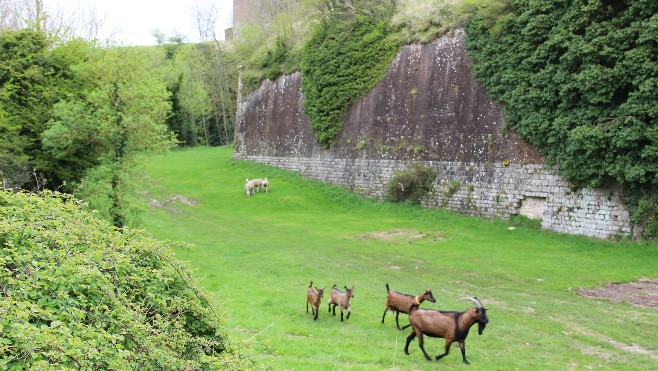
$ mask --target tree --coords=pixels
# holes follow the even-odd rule
[[[74,79],[69,66],[80,61],[86,43],[75,39],[54,48],[44,33],[28,30],[0,30],[0,131],[3,135],[0,139],[0,169],[7,174],[19,174],[32,167],[42,172],[47,171],[49,167],[42,162],[41,140],[40,136],[51,117],[52,106],[70,89]],[[22,185],[20,181],[16,181],[12,186]],[[22,176],[13,176],[14,180]]]
[[[130,187],[131,171],[135,168],[134,156],[141,151],[163,150],[174,146],[175,142],[164,123],[170,111],[167,89],[158,74],[153,72],[146,53],[142,49],[120,47],[105,49],[91,49],[89,60],[76,67],[79,78],[89,82],[89,86],[57,103],[54,108],[54,117],[49,123],[49,128],[43,134],[43,149],[57,160],[69,160],[70,170],[84,174],[79,196],[88,197],[92,207],[97,209],[117,227],[124,227],[129,209],[127,202]]]
[[[213,5],[206,9],[197,6],[195,10],[198,29],[202,43],[197,50],[204,66],[202,80],[206,82],[206,88],[209,94],[213,112],[213,118],[217,134],[212,143],[218,145],[226,145],[232,142],[235,123],[237,76],[237,67],[229,54],[224,50],[224,46],[215,33],[217,20],[216,15],[216,10]]]
[[[191,145],[202,144],[211,145],[209,123],[212,116],[212,104],[207,87],[207,83],[204,79],[205,71],[203,70],[209,66],[205,62],[201,44],[195,46],[186,50],[186,53],[181,53],[177,61],[177,65],[183,69],[178,97],[181,114],[185,116],[186,120],[190,125],[188,129],[189,136],[186,136],[186,142]]]

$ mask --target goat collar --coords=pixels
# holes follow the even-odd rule
[[[418,298],[418,296],[416,296],[415,299],[416,304],[420,305],[421,304]]]

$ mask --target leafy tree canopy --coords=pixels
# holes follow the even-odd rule
[[[70,64],[79,60],[82,43],[74,40],[53,49],[47,38],[43,33],[27,30],[0,30],[0,134],[0,167],[10,171],[17,167],[23,167],[29,164],[41,168],[40,136],[51,116],[52,107],[70,87],[73,81]]]
[[[101,49],[90,49],[89,58],[83,63],[74,67],[77,77],[86,82],[85,86],[72,93],[53,106],[53,118],[49,123],[49,128],[42,133],[43,149],[54,159],[53,163],[58,165],[56,172],[65,181],[77,182],[83,179],[88,183],[80,190],[82,197],[90,197],[90,205],[118,227],[124,226],[128,209],[125,198],[129,195],[130,173],[134,166],[133,158],[135,154],[144,151],[162,150],[172,147],[175,143],[165,124],[165,120],[170,112],[169,94],[163,80],[154,72],[144,51],[136,48],[119,48]]]

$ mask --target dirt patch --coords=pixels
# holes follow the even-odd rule
[[[151,199],[148,204],[153,208],[159,207],[164,209],[172,213],[176,214],[181,212],[175,208],[175,204],[184,204],[190,206],[196,205],[199,202],[195,200],[182,195],[172,195],[169,199],[162,200],[162,201],[155,199]]]
[[[645,355],[653,359],[658,361],[658,354],[654,353],[652,350],[646,349],[636,344],[626,344],[608,337],[602,334],[586,328],[577,323],[564,323],[575,332],[609,344],[620,350],[630,353]],[[613,356],[610,353],[603,350],[589,347],[584,347],[580,349],[583,354],[593,355],[610,362]],[[571,332],[564,332],[565,335],[571,335]]]
[[[626,302],[632,305],[640,307],[658,309],[658,278],[642,278],[636,282],[626,283],[608,283],[606,287],[593,289],[580,289],[579,294],[586,297],[593,298],[607,299],[616,302]]]
[[[441,241],[445,239],[445,235],[444,232],[438,231],[432,231],[422,232],[406,229],[398,228],[400,229],[393,229],[389,231],[376,231],[358,235],[355,238],[360,240],[379,241],[395,243],[410,243],[418,240]]]

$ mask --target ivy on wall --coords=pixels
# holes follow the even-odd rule
[[[351,19],[341,22],[332,22],[329,18],[324,19],[310,40],[303,48],[301,70],[303,76],[302,89],[304,97],[303,106],[311,121],[311,125],[319,143],[329,146],[340,131],[343,117],[351,105],[375,86],[383,77],[390,63],[402,46],[398,38],[394,36],[388,19],[356,14]]]
[[[555,165],[564,177],[578,185],[599,186],[617,182],[636,195],[658,187],[658,3],[654,1],[616,1],[596,0],[562,1],[511,0],[506,13],[493,20],[476,15],[468,27],[467,49],[473,61],[473,73],[484,85],[493,98],[502,103],[507,124],[539,149],[549,165]]]

